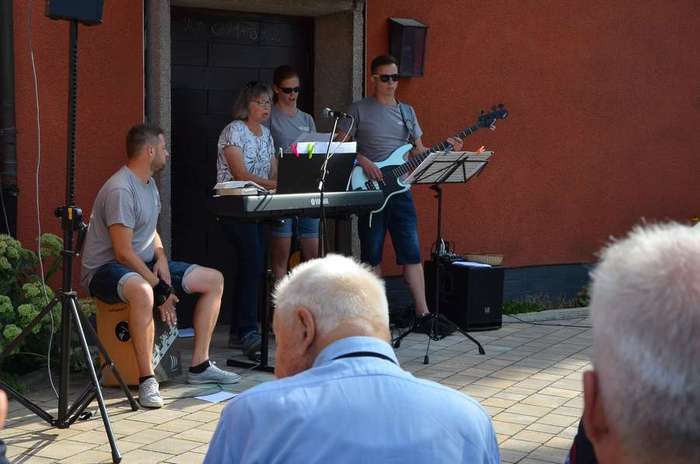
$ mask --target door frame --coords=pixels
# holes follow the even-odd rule
[[[319,119],[321,107],[343,108],[352,101],[363,97],[364,84],[366,0],[257,0],[253,1],[235,0],[144,0],[145,50],[144,82],[145,88],[145,117],[149,122],[159,125],[164,131],[167,144],[171,145],[171,21],[170,12],[172,6],[213,9],[264,14],[299,15],[314,17],[314,114],[321,130],[330,130],[325,121]],[[172,238],[172,206],[171,193],[172,181],[169,163],[156,177],[161,197],[162,208],[158,223],[161,238],[167,253],[171,256]],[[353,254],[357,254],[358,243],[353,243]],[[337,50],[348,50],[344,55]]]

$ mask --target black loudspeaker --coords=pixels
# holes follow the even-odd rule
[[[403,77],[416,77],[424,75],[424,68],[427,32],[427,26],[414,19],[408,18],[389,18],[390,42],[389,51],[399,62],[398,67],[399,75]]]
[[[86,25],[96,25],[102,23],[104,0],[47,0],[46,12],[46,16],[52,19],[56,19],[75,20]]]
[[[464,331],[481,331],[496,330],[502,327],[502,316],[504,269],[497,267],[488,268],[459,266],[453,263],[443,263],[440,275],[440,312]],[[435,261],[425,261],[425,268],[426,294],[429,310],[434,313],[435,293]]]

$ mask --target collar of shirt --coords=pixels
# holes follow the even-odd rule
[[[329,364],[339,356],[355,352],[372,352],[381,354],[388,357],[394,361],[398,367],[398,360],[393,350],[389,344],[375,337],[359,336],[354,336],[341,339],[330,344],[321,351],[313,363],[313,367],[321,367]]]

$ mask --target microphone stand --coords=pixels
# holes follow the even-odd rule
[[[325,182],[328,171],[328,162],[331,156],[332,156],[330,148],[336,133],[338,122],[340,118],[339,116],[335,116],[332,132],[329,137],[325,158],[321,168],[320,179],[318,187],[320,195],[320,216],[319,231],[318,254],[319,258],[325,257],[326,251],[325,235],[326,233],[326,223],[324,198]]]

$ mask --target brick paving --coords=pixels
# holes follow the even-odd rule
[[[550,323],[578,325],[583,327],[557,327],[506,322],[501,330],[473,334],[484,346],[487,355],[479,356],[474,345],[459,334],[431,344],[429,365],[422,364],[427,338],[423,335],[410,334],[396,351],[403,367],[417,376],[430,379],[464,392],[479,400],[492,417],[500,445],[502,462],[528,464],[562,463],[575,432],[582,408],[581,374],[589,365],[591,334],[587,320],[577,319]],[[213,404],[190,398],[198,394],[215,392],[217,387],[192,387],[176,381],[160,386],[167,405],[162,409],[132,411],[118,389],[105,389],[109,414],[124,463],[195,463],[202,462],[224,403]],[[110,448],[99,416],[77,422],[67,429],[52,428],[15,401],[11,401],[6,428],[0,434],[8,446],[8,456],[13,463],[48,463],[52,462],[91,463],[111,462]],[[231,390],[241,391],[273,378],[271,374],[239,370],[244,379]],[[216,333],[212,358],[224,367],[227,354],[225,332]],[[29,395],[44,407],[56,408],[56,400],[51,389],[42,389]],[[189,360],[190,339],[177,341],[184,360]],[[97,411],[96,402],[89,409]]]

